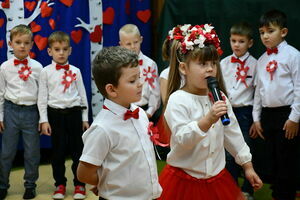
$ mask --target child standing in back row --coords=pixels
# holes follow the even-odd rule
[[[171,52],[170,73],[169,75],[170,87],[168,87],[167,106],[165,112],[166,121],[172,132],[170,146],[171,150],[167,157],[167,165],[160,176],[160,182],[164,191],[159,199],[166,200],[172,200],[176,199],[185,200],[193,199],[214,200],[231,200],[244,199],[242,194],[235,182],[225,168],[225,148],[235,159],[237,163],[243,167],[246,177],[255,189],[261,188],[262,183],[252,167],[250,150],[245,142],[229,102],[225,97],[224,101],[212,102],[210,99],[206,79],[210,76],[216,77],[221,84],[221,72],[219,68],[219,54],[221,54],[220,43],[217,35],[212,26],[207,24],[194,26],[186,25],[182,26],[179,31],[169,34],[176,35],[172,43]],[[229,126],[223,126],[219,118],[227,112],[231,120]],[[184,76],[186,81],[183,87],[179,89],[180,73]]]
[[[299,146],[299,138],[298,133],[299,129],[300,109],[300,54],[298,50],[288,44],[285,39],[288,32],[287,25],[287,18],[285,14],[278,10],[271,10],[262,15],[259,22],[259,31],[261,40],[263,44],[267,49],[265,53],[260,57],[257,63],[257,82],[254,101],[253,115],[253,119],[255,123],[257,132],[262,138],[266,140],[266,148],[270,153],[271,157],[272,175],[272,195],[275,200],[294,200],[296,192],[296,179],[295,172],[300,170],[296,168],[297,149]]]
[[[243,134],[244,140],[251,149],[252,145],[250,136],[255,136],[254,134],[250,135],[250,129],[254,127],[252,116],[254,93],[254,84],[257,60],[247,51],[253,45],[252,30],[251,26],[245,22],[240,22],[232,26],[230,30],[230,43],[233,54],[221,60],[221,68],[228,98],[233,108],[233,110]],[[241,170],[240,166],[236,164],[234,158],[226,151],[226,167],[238,184],[238,178]],[[251,185],[246,178],[242,186],[242,190],[247,200],[253,200],[253,190]]]

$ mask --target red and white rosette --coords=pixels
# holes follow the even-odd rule
[[[156,71],[154,68],[152,71],[150,66],[148,66],[148,69],[143,69],[143,76],[147,77],[145,79],[145,81],[153,88],[155,88],[154,83],[153,85],[154,79],[155,78],[157,77],[156,72]]]
[[[248,65],[247,67],[245,67],[242,65],[238,67],[237,66],[237,70],[236,74],[237,76],[236,80],[239,81],[239,80],[243,83],[245,84],[246,88],[248,88],[248,86],[246,82],[247,74],[247,73],[249,69]]]
[[[150,140],[155,144],[153,145],[158,145],[162,147],[166,147],[170,145],[168,144],[164,144],[159,141],[159,137],[158,128],[155,126],[154,126],[153,122],[149,122],[148,129],[148,135],[150,136]]]
[[[278,65],[277,61],[273,60],[274,61],[270,61],[266,67],[266,71],[270,73],[270,79],[273,80],[273,75],[276,70],[278,66]]]
[[[31,73],[32,73],[31,68],[32,67],[24,66],[22,67],[21,67],[19,71],[18,71],[20,79],[24,80],[22,81],[27,81]]]
[[[64,89],[63,93],[64,92],[69,88],[72,83],[72,82],[76,80],[76,73],[72,73],[72,72],[70,69],[69,71],[65,71],[63,77],[63,81],[61,82],[64,86],[65,85]]]

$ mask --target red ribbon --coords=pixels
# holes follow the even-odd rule
[[[231,63],[239,63],[240,65],[244,65],[245,63],[245,61],[241,61],[240,59],[233,56],[231,58]]]
[[[238,67],[237,68],[236,76],[237,75],[236,81],[241,80],[241,81],[246,87],[247,88],[248,86],[246,82],[247,74],[247,73],[249,69],[249,66],[245,67],[246,60],[242,61],[239,59],[233,56],[231,58],[231,62],[234,63],[238,63],[241,65]]]
[[[69,70],[69,65],[62,65],[56,64],[56,70],[65,69],[65,70]]]
[[[65,85],[64,89],[63,93],[64,92],[69,88],[72,83],[72,82],[76,80],[76,73],[73,74],[71,70],[70,71],[66,71],[64,72],[63,81],[61,82],[64,86]]]
[[[270,79],[273,80],[273,75],[276,70],[278,66],[277,62],[274,60],[272,61],[270,61],[266,67],[266,71],[270,73]]]
[[[155,88],[154,83],[153,85],[154,79],[155,78],[158,76],[154,73],[156,73],[156,71],[154,68],[152,71],[150,66],[148,66],[148,70],[144,69],[143,70],[143,76],[147,77],[145,79],[145,81],[149,83],[149,85],[153,88]]]
[[[276,47],[272,49],[267,48],[267,55],[269,55],[273,53],[276,54],[278,53],[278,48]]]
[[[139,108],[137,108],[133,111],[129,110],[128,109],[124,115],[124,120],[126,120],[130,118],[138,119],[139,117]]]
[[[19,76],[22,80],[27,81],[29,77],[32,72],[31,69],[31,67],[26,66],[22,66],[24,67],[20,67],[22,68],[18,71],[19,75]]]
[[[28,60],[26,59],[22,60],[14,59],[14,64],[15,66],[20,64],[27,65],[28,64]]]
[[[159,141],[159,137],[158,128],[155,126],[154,126],[153,122],[149,122],[148,129],[148,133],[150,137],[150,140],[155,144],[153,145],[158,145],[162,147],[166,147],[170,145],[168,144],[164,144]]]

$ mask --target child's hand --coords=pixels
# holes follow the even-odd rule
[[[216,102],[215,102],[211,108],[209,113],[207,114],[209,118],[210,122],[212,122],[212,124],[217,122],[221,116],[227,113],[227,106],[225,102],[223,101],[218,101]]]
[[[146,113],[149,120],[151,117],[153,116],[151,115],[147,113]]]
[[[89,123],[87,121],[83,121],[82,123],[83,131],[87,130],[89,127]]]
[[[284,131],[285,129],[285,137],[288,139],[293,139],[296,135],[297,137],[299,127],[299,123],[294,122],[288,119],[285,123],[283,129]]]
[[[254,139],[258,137],[258,133],[257,133],[255,124],[253,122],[252,124],[249,131],[249,136]]]
[[[263,186],[263,183],[260,178],[256,173],[254,170],[251,162],[248,162],[243,165],[245,176],[252,186],[254,190],[255,191],[259,189]]]
[[[263,129],[262,129],[260,121],[256,121],[258,122],[254,122],[256,131],[259,136],[263,139],[265,139],[262,133],[263,133]]]
[[[2,133],[4,130],[4,125],[3,121],[0,121],[0,132]]]
[[[52,133],[51,128],[51,127],[49,123],[47,122],[45,122],[41,124],[41,134],[48,135],[46,136],[51,136],[51,131]]]
[[[98,196],[98,190],[97,186],[93,186],[90,190],[91,191],[97,196]]]

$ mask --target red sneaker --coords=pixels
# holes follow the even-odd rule
[[[73,198],[76,200],[85,199],[86,197],[86,191],[84,186],[83,186],[77,185],[79,186],[75,186],[75,188]]]
[[[66,190],[66,187],[64,185],[61,185],[57,186],[55,191],[54,192],[52,196],[52,198],[56,200],[57,199],[64,199]]]

